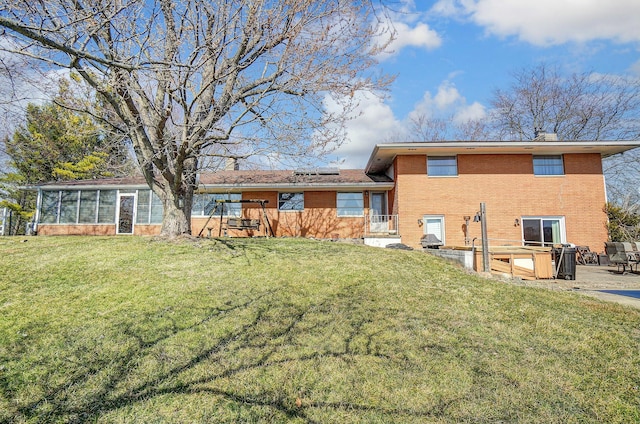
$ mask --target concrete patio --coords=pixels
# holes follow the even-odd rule
[[[582,265],[577,265],[576,270],[576,280],[547,280],[521,281],[526,286],[542,287],[554,290],[568,290],[599,298],[605,300],[615,302],[634,307],[640,308],[640,299],[626,296],[601,292],[601,290],[640,290],[640,273],[634,273],[628,272],[624,274],[618,273],[616,266]]]

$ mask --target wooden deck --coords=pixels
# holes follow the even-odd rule
[[[555,277],[552,261],[551,248],[547,247],[521,246],[490,246],[489,250],[490,268],[492,274],[507,274],[527,280],[552,279]],[[474,264],[475,271],[482,271],[482,250],[481,246],[475,247]],[[472,250],[471,246],[445,246],[441,249],[464,250]]]

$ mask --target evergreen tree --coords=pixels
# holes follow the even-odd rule
[[[7,137],[4,141],[4,150],[8,158],[8,170],[0,178],[0,207],[8,207],[12,214],[13,224],[9,234],[16,234],[24,231],[24,225],[32,218],[35,207],[35,193],[24,189],[30,186],[49,181],[75,180],[124,175],[131,174],[133,168],[130,159],[126,157],[127,150],[120,138],[113,138],[86,113],[75,112],[71,109],[60,106],[60,103],[69,104],[73,97],[67,81],[62,81],[58,95],[50,102],[41,105],[29,104],[26,109],[24,124],[18,127],[12,137]]]

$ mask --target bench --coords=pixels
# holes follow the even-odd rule
[[[228,218],[225,224],[227,229],[250,230],[259,230],[260,226],[260,219],[232,218]]]
[[[629,267],[629,271],[633,272],[633,265],[636,269],[635,272],[638,272],[638,265],[640,262],[640,243],[630,242],[605,242],[605,249],[609,262],[616,265],[619,273],[622,265],[622,274],[626,273],[627,266]]]

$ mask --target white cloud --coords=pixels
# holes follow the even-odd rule
[[[486,109],[481,103],[475,102],[467,106],[466,104],[460,106],[456,112],[453,119],[455,123],[459,124],[463,124],[470,121],[480,121],[484,119],[487,114]]]
[[[439,86],[438,91],[434,97],[434,101],[435,105],[439,110],[443,110],[447,109],[464,100],[464,99],[459,92],[455,86],[455,85],[448,81],[445,81]]]
[[[483,119],[486,115],[486,111],[484,106],[477,102],[469,105],[466,99],[459,91],[453,82],[446,80],[440,84],[434,96],[430,91],[425,92],[421,101],[417,103],[409,114],[409,118],[415,118],[420,115],[432,118],[452,119],[454,123],[463,123],[472,120],[478,120]]]
[[[346,125],[346,141],[331,154],[341,168],[363,168],[366,164],[372,150],[376,144],[400,141],[405,141],[412,139],[415,135],[410,134],[410,119],[422,115],[431,118],[439,118],[451,120],[455,124],[463,124],[471,120],[482,120],[486,115],[486,108],[477,102],[468,105],[466,99],[450,80],[445,80],[440,85],[435,95],[428,91],[407,116],[400,118],[396,117],[390,106],[384,102],[384,99],[369,93],[359,92],[355,94],[360,105],[352,120],[348,121]],[[327,97],[325,106],[329,112],[338,111],[339,104]]]
[[[513,36],[535,45],[552,45],[570,42],[586,42],[596,40],[612,40],[616,42],[640,42],[640,26],[637,21],[640,14],[640,0],[582,0],[578,2],[574,0],[541,0],[531,1],[509,0],[440,0],[431,8],[431,12],[446,16],[455,16],[468,18],[480,26],[485,27],[488,33],[502,37]]]
[[[442,42],[440,36],[425,23],[419,22],[414,27],[410,27],[408,24],[401,22],[396,22],[394,25],[397,32],[397,37],[391,45],[391,48],[399,50],[407,46],[411,46],[424,48],[428,50],[434,49],[440,46]]]
[[[407,47],[414,47],[429,50],[434,50],[442,45],[442,40],[438,33],[434,30],[426,23],[420,20],[421,16],[415,12],[415,6],[410,2],[404,2],[401,13],[392,13],[388,15],[388,19],[384,24],[394,32],[395,36],[394,40],[386,47],[385,51],[378,56],[379,60],[383,61],[397,55],[403,49]],[[378,40],[377,41],[382,42],[385,40]]]
[[[370,93],[356,92],[360,105],[353,119],[346,123],[346,141],[330,156],[337,157],[341,168],[364,168],[373,148],[376,144],[401,139],[405,130],[401,122],[397,120],[391,108],[385,103],[383,99]],[[340,106],[327,98],[326,105],[327,111],[334,111]]]

